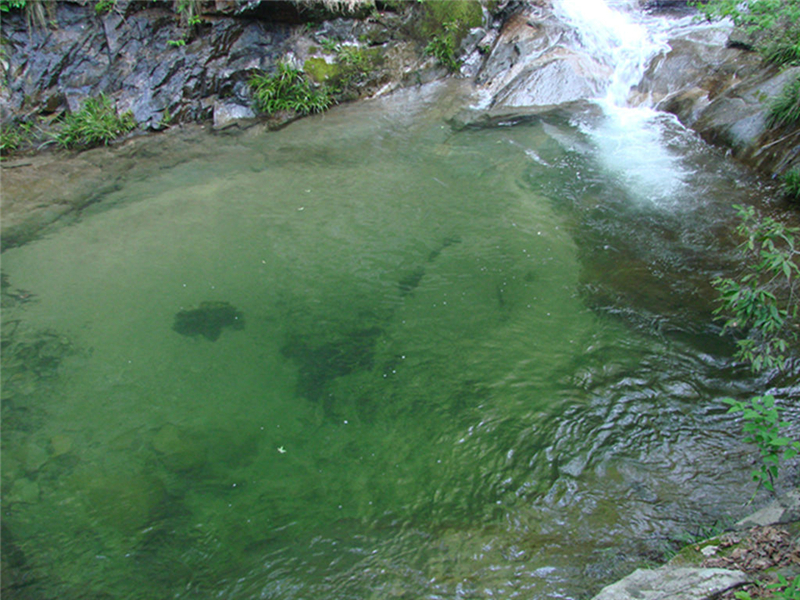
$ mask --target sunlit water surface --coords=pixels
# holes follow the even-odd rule
[[[181,162],[181,132],[154,139],[138,170],[84,218],[2,256],[9,285],[33,294],[4,313],[3,542],[23,598],[582,598],[635,567],[662,556],[671,539],[699,525],[742,515],[749,457],[718,397],[748,393],[748,373],[730,366],[731,347],[711,324],[708,280],[728,258],[714,232],[729,226],[731,200],[746,201],[754,188],[733,165],[666,118],[655,134],[666,148],[663,162],[630,173],[613,163],[597,133],[610,118],[592,106],[496,127],[459,129],[449,126],[450,90],[435,86],[305,119],[275,133],[256,128],[237,135],[192,135],[192,159]],[[240,312],[238,327],[224,327],[217,340],[175,332],[175,314],[211,301],[226,302]],[[668,163],[680,176],[661,172]]]

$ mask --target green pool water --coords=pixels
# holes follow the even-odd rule
[[[651,123],[671,135],[681,173],[669,193],[648,195],[602,161],[591,133],[604,116],[589,107],[496,126],[461,128],[448,119],[459,108],[447,90],[435,86],[305,119],[274,133],[256,127],[237,134],[174,133],[152,139],[139,167],[89,212],[2,256],[5,278],[2,464],[4,587],[19,598],[582,598],[635,567],[658,558],[681,531],[741,514],[750,458],[718,397],[749,392],[748,373],[731,365],[731,347],[711,324],[708,280],[731,250],[713,225],[729,219],[729,200],[750,193],[741,172],[672,123]],[[239,315],[213,336],[175,331],[177,313],[224,302]],[[105,158],[113,171],[115,149]]]

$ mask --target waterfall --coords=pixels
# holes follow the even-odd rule
[[[602,96],[595,99],[606,115],[601,123],[581,126],[597,148],[600,162],[637,198],[645,199],[662,206],[672,206],[679,191],[684,187],[685,173],[678,158],[667,146],[669,130],[679,126],[672,116],[656,112],[645,102],[631,103],[631,89],[640,82],[653,58],[669,48],[667,42],[669,30],[674,21],[644,14],[635,0],[556,0],[554,8],[557,15],[573,28],[584,51],[609,68],[612,73]]]
[[[639,11],[636,2],[621,0],[556,0],[555,13],[565,22],[572,26],[578,35],[584,50],[612,70],[613,74],[606,89],[606,96],[602,99],[606,104],[614,106],[627,106],[631,88],[640,82],[650,61],[660,52],[667,49],[666,30],[661,20],[648,18]]]

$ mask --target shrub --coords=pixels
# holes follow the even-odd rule
[[[787,227],[768,217],[761,219],[756,215],[753,207],[736,206],[742,222],[736,231],[746,239],[739,247],[747,262],[744,273],[737,278],[716,278],[712,283],[719,294],[721,304],[714,313],[725,319],[723,331],[736,330],[748,334],[737,342],[737,358],[751,364],[752,369],[757,372],[769,369],[783,369],[788,363],[787,351],[788,341],[797,337],[792,324],[799,314],[795,291],[800,272],[797,262],[798,252],[795,247],[795,237],[796,229]]]
[[[798,229],[787,227],[771,218],[759,218],[753,207],[736,206],[741,220],[737,232],[745,238],[740,248],[746,263],[744,273],[737,278],[716,278],[712,283],[719,293],[721,306],[714,312],[726,319],[723,331],[734,329],[747,333],[747,337],[738,341],[736,357],[749,363],[755,372],[771,369],[783,370],[791,364],[787,355],[788,341],[797,338],[793,324],[799,314],[794,290],[800,273],[794,235]],[[773,396],[765,395],[746,402],[728,399],[722,401],[730,405],[729,412],[742,412],[744,421],[745,442],[756,444],[760,453],[760,465],[751,473],[755,482],[773,492],[780,460],[794,458],[800,451],[800,443],[779,434],[789,424],[781,419]]]
[[[726,0],[711,0],[704,2],[697,0],[691,3],[707,18],[711,20],[730,17],[734,23],[756,39],[757,49],[769,60],[777,64],[795,63],[800,59],[800,0]]]
[[[770,107],[767,121],[769,126],[791,126],[800,125],[800,75],[794,81],[785,86],[780,95],[775,98]]]
[[[0,0],[0,12],[8,12],[12,9],[21,9],[25,8],[26,4],[26,0]]]
[[[800,450],[800,442],[794,441],[787,437],[780,435],[780,430],[789,426],[788,422],[782,421],[773,396],[753,397],[749,403],[741,402],[729,398],[722,401],[731,406],[729,413],[742,412],[744,423],[743,428],[745,435],[744,442],[756,445],[760,452],[761,463],[752,473],[753,480],[770,491],[774,491],[774,482],[777,477],[779,464],[782,459],[788,460],[797,455]]]
[[[56,141],[64,147],[88,147],[100,145],[106,145],[111,141],[131,131],[137,126],[132,113],[128,112],[120,116],[116,111],[111,99],[102,94],[97,98],[90,98],[85,101],[79,111],[67,114],[63,119],[60,130],[55,134]]]
[[[304,115],[311,113],[323,112],[333,103],[329,90],[324,85],[316,89],[302,72],[285,63],[279,63],[276,75],[256,74],[251,78],[250,83],[258,110],[270,115],[282,110],[291,111]]]

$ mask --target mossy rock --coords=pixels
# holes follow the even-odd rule
[[[435,36],[440,36],[446,33],[445,25],[449,23],[456,23],[456,44],[460,43],[463,38],[470,29],[481,25],[483,21],[483,10],[480,0],[449,0],[447,1],[429,1],[424,3],[423,8],[424,12],[420,20],[418,35],[422,41],[426,41]]]
[[[341,65],[337,63],[329,63],[324,58],[318,57],[313,57],[306,60],[304,64],[303,69],[307,76],[313,81],[318,84],[334,82],[338,80],[342,75],[343,69]]]
[[[716,547],[720,546],[720,541],[719,537],[715,537],[694,543],[690,543],[681,548],[678,552],[669,562],[670,565],[678,567],[691,566],[700,566],[706,557],[701,550],[708,546]]]
[[[383,64],[385,59],[382,49],[347,46],[345,51],[339,51],[336,62],[328,62],[324,57],[313,57],[306,60],[303,69],[308,78],[318,84],[325,84],[338,93],[347,92],[349,88],[358,87],[369,81],[375,70]]]

